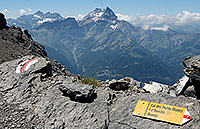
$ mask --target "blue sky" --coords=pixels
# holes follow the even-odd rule
[[[5,13],[7,17],[16,17],[20,16],[19,10],[21,9],[21,15],[35,12],[38,10],[40,10],[44,12],[57,12],[61,14],[63,16],[76,16],[79,14],[86,14],[98,7],[102,8],[106,8],[108,6],[112,9],[117,13],[135,16],[144,15],[154,14],[159,15],[163,14],[170,15],[177,15],[177,14],[182,12],[185,10],[191,12],[200,12],[200,0],[2,0],[0,6],[0,12],[4,12]]]

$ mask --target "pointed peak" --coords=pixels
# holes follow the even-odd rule
[[[51,15],[52,13],[51,12],[47,12],[47,13],[44,14],[46,15]]]
[[[93,21],[102,20],[116,20],[117,18],[117,17],[113,11],[108,7],[105,9],[97,8],[91,12],[86,16],[84,17],[84,21],[85,20],[89,19]]]
[[[45,14],[43,12],[39,10],[39,12],[38,10],[35,14],[40,16]]]
[[[110,11],[113,12],[112,9],[111,9],[108,7],[107,6],[105,11],[110,12]]]
[[[107,6],[106,10],[105,10],[103,15],[102,16],[103,18],[111,20],[116,20],[117,18],[117,17],[113,11],[108,7]]]
[[[103,10],[101,8],[97,8],[92,12],[98,12]]]

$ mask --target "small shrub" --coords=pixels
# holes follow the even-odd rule
[[[99,84],[100,83],[96,80],[92,78],[83,78],[82,81],[83,84],[93,85],[94,86],[98,86]]]

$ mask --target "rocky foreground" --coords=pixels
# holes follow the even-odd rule
[[[183,95],[179,95],[188,80],[184,78],[172,86],[169,86],[154,82],[146,84],[142,87],[143,84],[131,78],[124,78],[120,80],[109,80],[105,82],[99,81],[99,85],[95,86],[83,84],[81,83],[82,77],[70,73],[67,68],[55,61],[53,61],[46,56],[44,48],[37,43],[33,41],[27,31],[22,32],[19,28],[13,27],[8,27],[5,25],[0,27],[1,44],[10,44],[18,46],[19,50],[12,47],[5,47],[1,55],[9,55],[15,50],[16,54],[8,56],[5,58],[1,59],[0,70],[0,128],[27,128],[38,129],[42,128],[49,129],[78,129],[82,128],[95,129],[113,129],[117,128],[129,129],[136,128],[140,129],[149,128],[171,128],[198,129],[200,124],[200,103],[196,98],[197,93],[192,86],[186,90]],[[178,106],[186,108],[194,119],[181,126],[164,122],[133,116],[132,113],[139,99],[164,104]],[[5,54],[9,49],[10,53]],[[13,36],[18,32],[18,36]]]

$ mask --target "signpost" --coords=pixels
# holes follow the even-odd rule
[[[181,125],[187,122],[192,119],[192,118],[187,110],[187,109],[180,107],[168,105],[162,104],[151,102],[139,100],[137,104],[133,113],[133,115],[149,118],[158,120],[165,121],[167,122]]]

